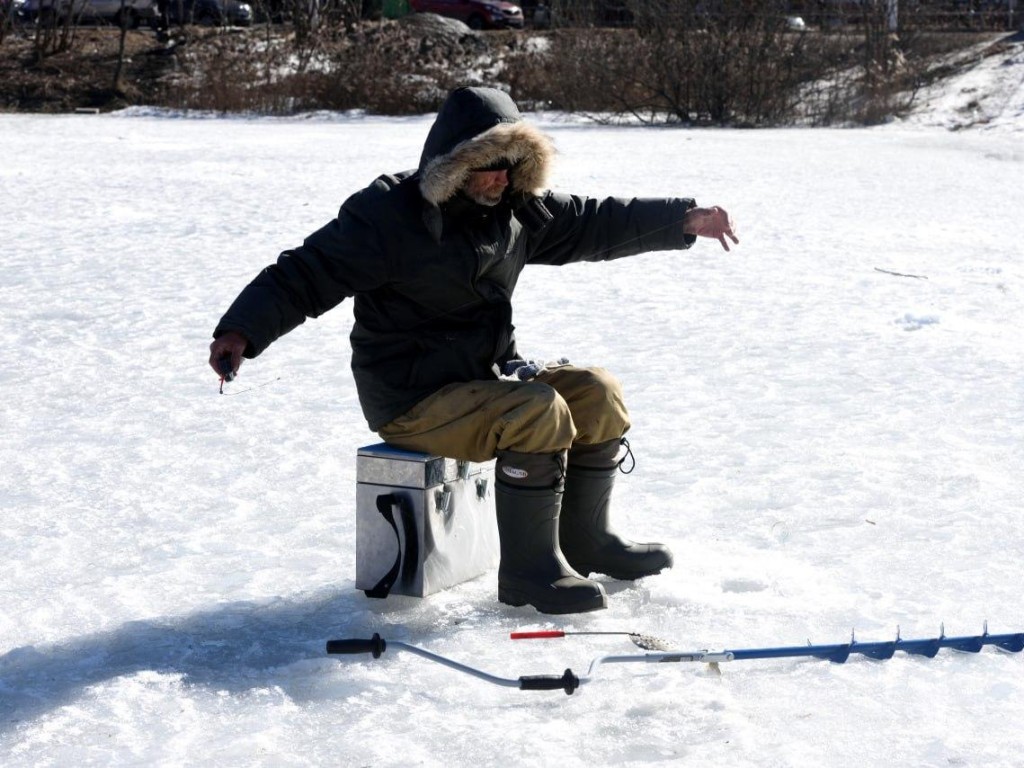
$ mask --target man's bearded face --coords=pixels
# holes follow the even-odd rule
[[[463,189],[464,193],[472,200],[478,204],[488,206],[494,206],[500,203],[505,190],[509,184],[508,170],[483,170],[471,172]]]

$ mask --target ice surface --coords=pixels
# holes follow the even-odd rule
[[[197,119],[130,113],[112,116],[0,116],[3,266],[0,282],[0,765],[370,765],[1018,766],[1024,758],[1024,657],[994,651],[847,663],[786,660],[722,664],[720,676],[697,664],[609,666],[574,696],[500,689],[406,654],[337,660],[322,653],[327,638],[382,633],[503,675],[581,673],[596,654],[636,652],[625,638],[589,637],[510,643],[510,630],[547,627],[645,632],[690,649],[844,642],[854,627],[862,640],[951,634],[1023,631],[1024,478],[1024,279],[1020,123],[955,133],[913,122],[871,130],[701,131],[605,128],[537,115],[561,151],[554,186],[587,195],[687,195],[731,209],[743,242],[728,255],[715,243],[600,265],[529,269],[516,292],[517,331],[524,355],[608,366],[623,382],[635,424],[629,436],[639,465],[616,489],[616,521],[628,533],[667,541],[678,555],[674,570],[635,584],[607,583],[611,607],[595,614],[557,619],[497,604],[495,573],[430,598],[370,601],[354,589],[355,449],[374,440],[361,418],[348,366],[348,304],[280,340],[220,395],[205,360],[210,330],[233,296],[259,269],[333,216],[343,198],[383,172],[414,166],[430,118]]]

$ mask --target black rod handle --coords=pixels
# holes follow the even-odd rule
[[[379,658],[386,649],[386,642],[377,632],[369,639],[360,639],[356,638],[329,640],[326,644],[326,653],[331,654],[349,654],[372,653],[374,658]]]
[[[218,371],[223,377],[226,382],[232,382],[235,378],[236,375],[232,365],[232,358],[230,352],[216,360]]]

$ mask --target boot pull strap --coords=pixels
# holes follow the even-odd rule
[[[418,560],[418,541],[414,518],[405,498],[397,494],[382,494],[377,497],[376,504],[378,510],[394,531],[398,550],[395,561],[390,570],[370,589],[364,591],[367,597],[383,599],[388,596],[400,573],[412,574],[415,570]],[[399,534],[394,512],[395,507],[399,510],[403,529],[405,545],[403,556],[402,538]]]
[[[557,489],[564,486],[567,477],[568,453],[567,451],[563,451],[554,455],[554,460],[558,469],[558,479],[557,479],[554,487]]]
[[[625,447],[626,452],[616,465],[620,472],[624,474],[630,474],[636,467],[636,460],[628,440],[624,437],[622,437],[620,443]],[[629,469],[623,469],[623,465],[628,458],[631,461]]]

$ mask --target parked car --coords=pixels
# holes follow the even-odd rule
[[[166,9],[167,22],[175,24],[186,23],[217,25],[250,26],[253,22],[253,11],[251,5],[240,0],[160,0],[161,9]]]
[[[501,29],[510,28],[521,29],[524,25],[524,18],[522,10],[519,6],[506,0],[409,0],[411,9],[415,12],[424,13],[432,13],[461,20],[473,29]]]
[[[62,21],[70,15],[78,22],[110,23],[135,28],[142,23],[151,24],[156,22],[158,15],[156,0],[25,0],[20,11],[21,17],[30,21],[49,18]]]

